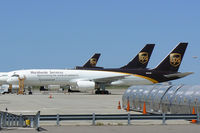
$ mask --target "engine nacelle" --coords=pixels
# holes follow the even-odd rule
[[[91,81],[78,81],[77,84],[77,86],[80,91],[84,91],[91,90],[95,88],[95,83]]]

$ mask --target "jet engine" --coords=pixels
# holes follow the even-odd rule
[[[91,90],[95,88],[95,83],[91,81],[78,81],[77,84],[77,86],[80,91],[84,91]]]

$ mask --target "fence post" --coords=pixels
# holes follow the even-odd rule
[[[59,114],[57,114],[57,126],[59,126],[60,125],[59,120],[60,122]]]
[[[40,127],[39,123],[40,119],[40,111],[38,111],[37,115],[36,113],[35,122],[35,126],[36,130],[40,131],[38,130],[40,130],[39,125]]]
[[[162,124],[165,125],[166,123],[166,116],[164,112],[162,115]]]
[[[19,122],[19,126],[22,127],[23,125],[22,114],[20,114]]]
[[[15,126],[18,127],[18,116],[15,116]]]
[[[94,127],[95,123],[95,113],[93,113],[92,116],[92,124]]]
[[[7,112],[4,113],[4,114],[3,127],[6,127],[7,126],[6,122],[7,124]]]
[[[3,116],[3,112],[1,112],[0,117],[0,131],[2,128],[2,124]]]
[[[131,121],[130,117],[130,113],[128,113],[128,125],[130,125],[130,121]]]
[[[13,122],[14,124],[14,115],[12,113],[11,117],[12,115],[11,120],[11,127],[15,126],[14,125]]]
[[[8,113],[8,118],[7,116],[8,120],[8,127],[10,127],[10,124],[11,114]]]

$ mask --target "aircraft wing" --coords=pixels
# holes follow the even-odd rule
[[[97,83],[110,83],[124,78],[130,75],[125,75],[123,76],[116,76],[112,77],[100,78],[95,79],[91,80]]]

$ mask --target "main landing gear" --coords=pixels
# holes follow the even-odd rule
[[[68,89],[68,92],[81,92],[78,90],[74,90]]]
[[[95,94],[108,94],[106,95],[111,94],[110,92],[105,89],[105,85],[103,84],[96,84],[95,86],[96,92],[95,90]]]
[[[96,89],[95,94],[110,94],[110,92],[106,90],[97,90]]]

